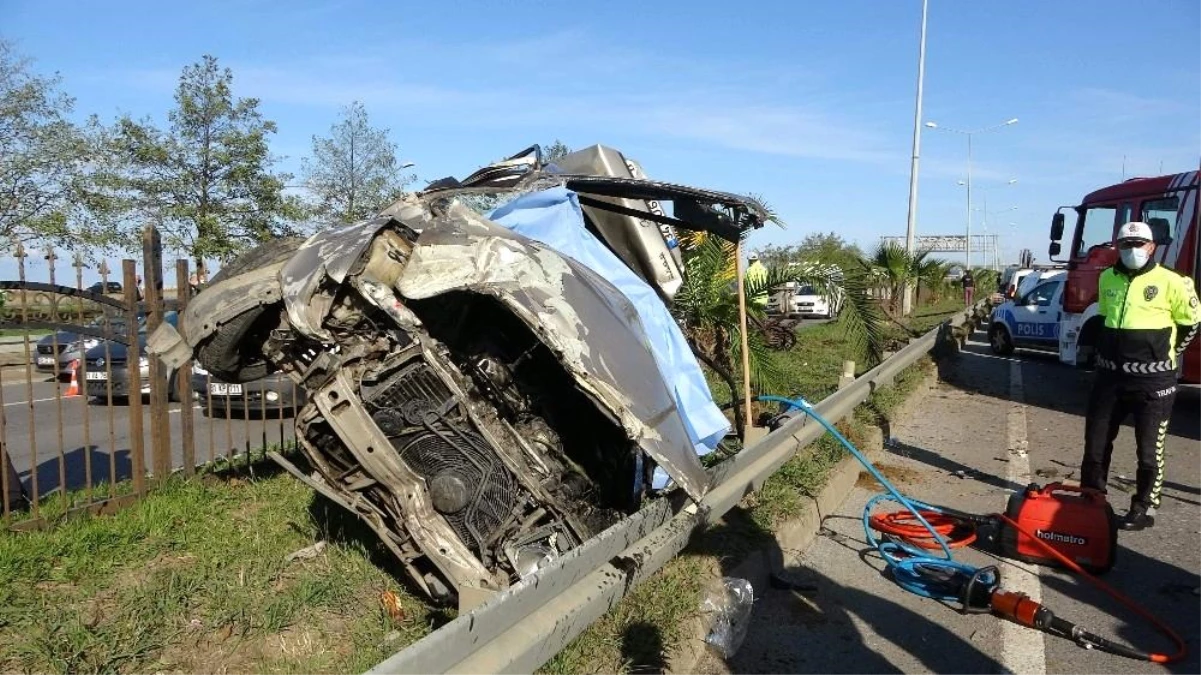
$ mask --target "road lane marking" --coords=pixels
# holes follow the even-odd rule
[[[48,397],[50,398],[35,399],[31,402],[34,404],[57,401],[59,397]],[[18,406],[19,405],[26,406],[31,404],[27,401],[15,401],[15,402],[4,403],[4,407]],[[79,400],[81,396],[62,396],[61,399],[65,402],[73,402]],[[204,406],[194,404],[193,409],[198,410],[204,410]],[[169,409],[169,413],[173,413],[180,412],[180,408]],[[149,411],[149,404],[142,404],[145,411]],[[103,406],[96,406],[96,409],[101,409]]]
[[[1010,363],[1010,400],[1007,418],[1007,431],[1008,451],[1007,478],[1010,483],[1025,486],[1031,482],[1031,470],[1028,452],[1027,419],[1021,368],[1019,360]],[[1046,657],[1045,636],[1043,632],[1019,625],[1009,620],[1002,620],[1001,625],[1002,650],[1001,661],[1003,672],[1042,675],[1046,674]],[[1007,576],[1005,584],[1008,590],[1024,593],[1034,602],[1041,603],[1041,584],[1036,566],[1018,561],[1010,561],[1020,572]]]
[[[5,403],[4,407],[18,406],[19,405],[27,406],[32,403],[28,401],[14,401],[16,402]],[[33,400],[32,404],[55,401],[58,397],[48,397],[50,398],[37,399]],[[61,400],[69,401],[79,397],[67,397],[63,396]]]

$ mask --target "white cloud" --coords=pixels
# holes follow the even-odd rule
[[[717,147],[793,157],[873,163],[897,162],[907,154],[904,144],[855,119],[856,102],[821,90],[801,91],[799,85],[782,97],[717,72],[701,78],[704,67],[695,63],[688,80],[678,73],[665,74],[663,87],[629,83],[638,55],[607,58],[604,54],[567,59],[572,49],[587,37],[576,31],[567,31],[511,42],[485,45],[458,59],[505,62],[510,68],[499,84],[477,87],[459,86],[440,72],[367,53],[321,55],[288,64],[226,63],[234,70],[236,94],[257,96],[264,104],[339,108],[355,100],[362,101],[378,120],[407,119],[424,125],[506,129],[532,125],[562,128],[566,124],[623,130],[630,133],[681,138]],[[149,68],[108,74],[115,83],[166,93],[174,88],[179,72]],[[586,69],[600,63],[623,71],[619,77],[598,76],[587,81],[525,78],[525,71],[539,71],[548,56],[560,69]],[[780,102],[802,97],[805,103]],[[747,73],[747,81],[756,81],[756,73]],[[770,78],[779,73],[759,73]]]

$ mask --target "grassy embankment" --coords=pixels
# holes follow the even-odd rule
[[[428,607],[408,591],[376,537],[286,474],[261,467],[252,472],[245,468],[194,480],[172,479],[141,502],[112,516],[76,518],[39,533],[0,533],[0,671],[91,672],[359,672],[453,617],[453,613]],[[631,594],[543,669],[548,672],[622,672],[660,662],[680,637],[679,630],[697,612],[702,584],[719,559],[731,560],[762,543],[765,531],[800,510],[803,495],[816,493],[843,451],[827,437],[787,464],[718,528],[698,536],[688,550]],[[787,362],[797,393],[817,401],[835,389],[843,360],[853,357],[837,326],[805,327]],[[922,377],[929,364],[904,373],[893,388],[880,391],[841,427],[854,441],[867,426],[887,416]],[[919,310],[913,328],[926,329],[959,308],[949,304]],[[388,615],[379,598],[384,592],[396,594],[404,615]],[[289,561],[287,556],[322,540],[329,544],[313,557]],[[50,501],[42,511],[53,516],[56,505]]]

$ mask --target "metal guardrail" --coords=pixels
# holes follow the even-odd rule
[[[633,587],[650,576],[684,548],[696,527],[714,522],[762,484],[799,450],[819,438],[825,429],[801,415],[710,471],[714,486],[698,504],[679,498],[658,500],[525,579],[370,669],[369,673],[532,673],[624,597]],[[949,332],[980,316],[987,300],[945,321],[815,406],[825,418],[837,421],[848,415],[879,387],[890,385],[896,375],[930,352]]]

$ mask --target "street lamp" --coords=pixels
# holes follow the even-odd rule
[[[971,222],[972,204],[971,200],[972,182],[972,136],[978,134],[985,133],[1018,123],[1018,118],[1012,118],[998,124],[972,130],[964,130],[947,127],[943,127],[932,121],[926,121],[925,127],[937,130],[965,135],[967,139],[967,217],[965,251],[965,268],[971,269]]]
[[[996,237],[1000,236],[994,232],[989,233],[989,221],[992,216],[999,214],[1017,210],[1018,206],[1012,206],[1008,208],[994,211],[988,209],[987,199],[990,188],[976,188],[983,192],[983,208],[973,208],[973,212],[978,212],[983,214],[983,229],[986,234],[990,234],[994,237],[992,250],[993,252],[993,261],[992,266],[997,269],[999,265]],[[1011,186],[1017,183],[1017,179],[1011,179],[1005,183],[1000,187],[1006,187]],[[958,185],[965,185],[964,181],[958,181]]]
[[[906,235],[906,249],[911,257],[915,252],[915,227],[917,207],[918,175],[920,150],[924,73],[926,50],[926,39],[928,0],[923,0],[921,24],[914,124]],[[912,285],[906,281],[902,302],[902,316],[908,316],[912,310]]]

